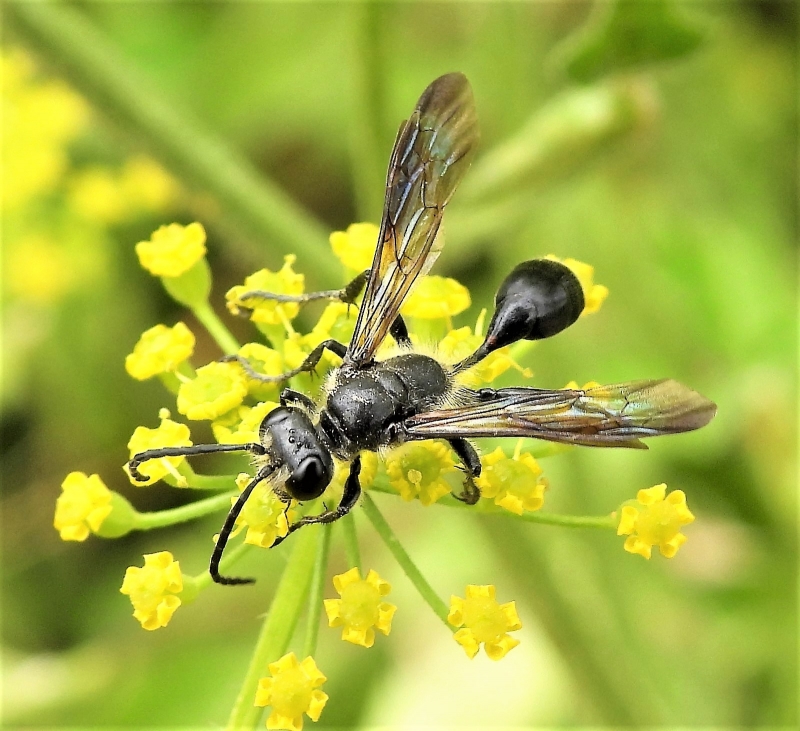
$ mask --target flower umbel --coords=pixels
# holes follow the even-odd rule
[[[269,664],[269,669],[272,677],[260,678],[254,705],[261,707],[272,706],[272,712],[266,722],[267,729],[285,729],[289,731],[301,731],[303,727],[303,713],[313,720],[317,721],[328,699],[328,695],[318,688],[327,680],[310,656],[300,663],[294,653],[289,653],[277,661]]]
[[[347,268],[354,271],[364,271],[371,266],[376,247],[379,231],[379,227],[371,223],[354,223],[349,226],[346,232],[336,231],[330,234],[329,240],[334,253]]]
[[[473,658],[477,653],[482,642],[487,656],[493,660],[500,660],[509,651],[518,645],[519,641],[511,637],[508,632],[521,629],[522,625],[517,613],[514,601],[500,605],[495,598],[496,591],[493,585],[480,586],[468,585],[466,589],[466,600],[452,595],[448,620],[453,626],[462,628],[454,633],[454,639],[462,646],[469,657]]]
[[[125,366],[129,375],[138,380],[145,380],[162,373],[175,371],[181,363],[187,360],[193,354],[195,343],[195,337],[183,322],[179,322],[171,328],[161,324],[155,326],[144,332],[134,347],[134,351],[126,357]]]
[[[330,627],[342,627],[342,640],[369,648],[374,644],[375,628],[387,636],[390,632],[392,619],[397,607],[381,600],[391,589],[389,583],[381,579],[377,572],[370,570],[365,580],[361,578],[359,569],[354,567],[345,573],[332,578],[334,585],[341,599],[325,599],[324,604]]]
[[[493,498],[496,504],[518,515],[522,515],[525,511],[536,511],[542,507],[544,500],[544,492],[547,487],[547,480],[541,476],[542,470],[535,458],[531,455],[517,450],[512,458],[508,458],[499,446],[491,453],[482,458],[482,474],[475,480],[483,497]]]
[[[276,301],[254,298],[243,301],[239,298],[247,292],[258,290],[279,294],[294,295],[302,294],[304,289],[304,276],[295,272],[292,267],[296,259],[295,255],[286,255],[284,259],[284,265],[277,273],[267,269],[263,269],[246,278],[244,284],[232,287],[226,294],[227,306],[232,313],[238,315],[244,308],[252,311],[250,318],[252,322],[270,325],[281,325],[287,323],[299,314],[299,305],[295,303],[280,303]]]
[[[471,301],[468,289],[454,279],[435,276],[423,276],[416,285],[402,308],[402,315],[425,319],[448,318],[457,315],[469,308]]]
[[[133,615],[145,630],[153,630],[166,626],[181,603],[179,595],[183,588],[183,581],[179,565],[170,552],[164,551],[159,553],[144,555],[145,567],[128,567],[120,592],[129,596],[134,608]]]
[[[136,252],[143,267],[155,276],[166,277],[178,277],[186,272],[205,256],[206,250],[205,244],[206,238],[205,230],[200,223],[195,222],[186,226],[176,223],[162,226],[153,233],[148,241],[139,242],[136,246]]]
[[[62,492],[56,503],[54,526],[59,532],[62,540],[85,541],[91,532],[97,532],[112,510],[112,493],[97,474],[88,475],[77,471],[69,474],[62,483]]]
[[[409,501],[418,498],[423,505],[430,505],[452,491],[453,487],[444,476],[458,474],[450,449],[443,442],[437,441],[408,442],[391,451],[387,456],[385,462],[390,484],[396,489],[404,500]]]
[[[685,493],[677,489],[666,496],[666,485],[662,483],[653,487],[638,491],[636,502],[630,501],[621,508],[617,535],[628,535],[624,547],[626,551],[638,554],[647,559],[651,558],[652,546],[657,545],[662,555],[667,558],[672,558],[687,538],[680,530],[682,526],[692,523],[696,519],[686,505]]]

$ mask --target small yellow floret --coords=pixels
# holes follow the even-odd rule
[[[236,521],[233,536],[246,526],[247,530],[244,541],[249,544],[267,548],[271,547],[277,537],[284,537],[288,532],[287,505],[278,498],[269,482],[262,480],[253,490]],[[254,477],[245,472],[237,476],[236,483],[241,492]],[[237,498],[231,498],[231,504],[235,503]]]
[[[276,662],[270,663],[269,668],[272,677],[260,678],[254,705],[259,707],[272,706],[272,711],[266,722],[267,729],[284,729],[288,731],[302,731],[304,713],[313,721],[317,721],[328,699],[328,695],[318,689],[326,680],[311,656],[299,663],[294,653],[289,653]]]
[[[330,234],[329,240],[334,253],[348,269],[359,272],[371,268],[377,244],[379,229],[374,223],[354,223],[349,226],[346,232],[336,231]]]
[[[471,301],[469,291],[455,279],[438,276],[424,276],[418,281],[401,310],[404,316],[426,319],[448,318],[457,315],[469,308]]]
[[[493,585],[480,586],[468,585],[466,589],[466,600],[452,595],[448,622],[455,627],[461,627],[454,633],[454,639],[462,646],[469,657],[473,658],[477,653],[482,642],[487,656],[493,660],[500,660],[509,651],[518,645],[519,641],[511,637],[508,632],[519,630],[522,626],[513,601],[500,605],[495,598],[496,589]]]
[[[608,295],[610,291],[604,285],[594,284],[594,267],[585,263],[571,258],[561,259],[551,254],[546,256],[546,259],[558,262],[568,267],[575,275],[578,279],[583,290],[585,301],[584,309],[580,315],[583,316],[597,312]]]
[[[281,303],[273,300],[254,298],[240,299],[245,293],[258,290],[276,294],[299,295],[304,291],[304,275],[295,272],[292,267],[296,259],[295,255],[286,255],[284,259],[284,265],[277,273],[267,269],[263,269],[247,277],[243,285],[234,286],[226,294],[226,303],[229,310],[235,315],[239,315],[243,309],[252,310],[250,318],[253,322],[274,325],[284,324],[297,316],[300,306],[296,303]]]
[[[163,410],[160,424],[155,430],[143,426],[137,427],[128,443],[130,457],[147,450],[168,447],[186,447],[192,445],[188,426],[172,421],[169,417],[169,412]],[[125,470],[133,484],[139,486],[149,485],[161,479],[169,473],[179,479],[177,468],[186,457],[178,456],[176,457],[164,457],[160,459],[150,460],[141,464],[138,469],[141,474],[149,479],[145,482],[138,482],[131,477],[126,464]]]
[[[144,332],[134,347],[133,352],[126,357],[125,366],[129,375],[138,380],[145,380],[160,374],[174,371],[193,354],[195,343],[195,336],[183,322],[178,322],[171,328],[160,323]]]
[[[153,233],[149,241],[138,242],[135,248],[142,267],[155,276],[174,278],[184,274],[206,255],[206,232],[200,223],[195,222],[186,226],[176,223],[162,226]]]
[[[255,442],[259,442],[259,428],[262,421],[273,409],[277,408],[279,404],[273,401],[259,402],[254,407],[240,406],[230,411],[212,422],[212,430],[217,441],[222,444],[243,444]]]
[[[197,370],[196,378],[181,384],[177,397],[177,410],[192,420],[213,420],[241,404],[247,394],[247,382],[241,367],[235,363],[221,362],[213,362]]]
[[[341,599],[325,599],[324,604],[330,627],[342,627],[342,640],[370,648],[375,642],[375,628],[387,636],[390,632],[392,619],[397,607],[381,600],[392,590],[389,583],[381,579],[377,572],[370,570],[366,579],[362,579],[358,568],[353,568],[343,574],[333,577],[334,585]]]
[[[120,592],[129,596],[134,608],[133,615],[145,630],[154,630],[166,626],[181,603],[179,595],[183,588],[183,580],[178,562],[174,560],[170,552],[165,551],[144,556],[145,567],[128,567]]]
[[[386,469],[390,484],[396,489],[404,500],[409,501],[418,498],[423,505],[430,505],[452,491],[452,486],[444,476],[458,474],[449,446],[439,441],[407,442],[388,453],[385,461]]]
[[[626,551],[640,555],[647,559],[651,557],[652,546],[657,545],[662,555],[667,558],[672,558],[687,539],[680,531],[681,527],[691,523],[696,519],[688,509],[684,493],[677,489],[666,496],[666,485],[662,484],[638,491],[636,502],[631,501],[621,508],[617,535],[628,535],[624,547]]]
[[[57,498],[54,525],[62,540],[85,541],[91,532],[97,532],[104,521],[112,511],[112,494],[97,474],[89,476],[81,472],[71,472],[62,483],[62,494]]]
[[[547,480],[542,477],[542,470],[535,458],[528,453],[516,453],[513,458],[508,458],[499,446],[491,453],[482,458],[482,475],[475,480],[483,497],[493,498],[496,504],[518,515],[526,511],[532,512],[541,509],[544,502],[544,493],[547,487]]]
[[[238,355],[247,360],[254,371],[260,374],[270,376],[277,376],[289,369],[284,364],[284,359],[280,352],[259,343],[247,343],[239,349]],[[245,374],[249,394],[260,401],[267,401],[276,400],[284,384],[277,382],[271,383],[259,381]]]

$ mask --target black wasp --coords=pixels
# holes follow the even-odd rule
[[[372,267],[341,290],[291,296],[253,291],[242,297],[304,303],[316,299],[337,299],[350,303],[365,289],[352,338],[348,346],[331,339],[320,344],[299,368],[275,378],[256,373],[245,360],[236,357],[251,377],[268,382],[283,381],[301,372],[312,372],[326,348],[344,360],[329,376],[322,404],[288,388],[281,393],[281,404],[260,423],[259,443],[153,449],[138,454],[128,463],[131,475],[139,478],[138,465],[153,458],[249,450],[259,468],[228,514],[210,561],[210,574],[218,584],[244,584],[254,580],[220,576],[219,562],[236,519],[255,486],[267,479],[281,501],[309,501],[322,495],[334,475],[334,456],[351,464],[339,507],[299,520],[289,527],[289,534],[307,524],[332,522],[350,512],[360,496],[360,453],[399,445],[409,440],[445,438],[464,464],[464,490],[454,497],[473,505],[481,497],[474,480],[482,471],[478,455],[469,437],[532,437],[577,445],[646,448],[639,438],[695,430],[709,422],[717,409],[711,401],[673,380],[645,380],[581,390],[548,390],[528,387],[472,390],[458,385],[455,377],[497,349],[523,339],[534,340],[550,337],[574,323],[584,308],[584,296],[577,278],[567,267],[549,260],[531,260],[518,265],[501,284],[486,338],[473,354],[451,367],[414,351],[399,310],[417,278],[428,271],[440,252],[442,237],[437,238],[443,212],[469,166],[480,135],[471,88],[464,74],[451,73],[434,80],[421,96],[411,117],[400,126],[389,163],[384,211]],[[389,333],[398,344],[402,354],[378,362],[374,355]]]

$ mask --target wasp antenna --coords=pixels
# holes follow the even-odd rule
[[[215,583],[226,585],[241,585],[254,583],[256,579],[250,578],[228,577],[220,575],[219,567],[225,547],[235,525],[237,519],[254,488],[261,482],[270,476],[275,470],[274,465],[266,465],[260,469],[253,479],[244,489],[228,513],[218,538],[210,561],[209,572]]]
[[[131,477],[138,482],[146,482],[149,478],[141,474],[138,469],[139,465],[147,461],[166,457],[187,456],[221,452],[227,452],[248,451],[259,456],[264,455],[266,451],[262,445],[257,443],[249,443],[245,444],[230,444],[196,445],[184,447],[169,447],[149,450],[136,454],[127,464]]]

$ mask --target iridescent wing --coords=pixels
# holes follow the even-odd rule
[[[437,236],[444,209],[469,166],[479,135],[471,88],[464,74],[452,73],[435,79],[423,92],[411,117],[401,125],[391,156],[387,178],[385,204],[378,242],[363,301],[345,361],[357,365],[370,362],[393,322],[416,279],[429,270],[438,255],[443,242]]]
[[[406,433],[413,438],[499,437],[532,437],[551,441],[589,446],[647,448],[639,439],[694,430],[706,425],[716,413],[716,404],[672,379],[637,381],[582,390],[550,390],[531,388],[509,388],[488,392],[486,398],[472,390],[465,395],[466,406],[426,412],[410,418],[404,422]]]

